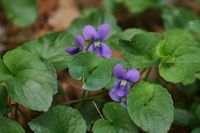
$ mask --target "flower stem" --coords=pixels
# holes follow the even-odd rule
[[[93,103],[101,118],[104,119],[104,118],[97,106],[97,105],[94,101],[93,99],[92,101]]]
[[[148,70],[143,80],[145,80],[143,81],[147,80],[147,78],[148,78],[150,73],[152,69],[151,68],[149,69]]]

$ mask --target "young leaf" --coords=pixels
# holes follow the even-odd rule
[[[25,49],[23,50],[28,50],[36,55],[41,58],[47,60],[57,69],[64,69],[66,68],[68,63],[71,59],[70,55],[64,50],[69,46],[74,44],[74,40],[72,36],[71,35],[64,32],[54,32],[56,33],[52,33],[45,35],[39,39],[28,42],[27,42],[19,48]]]
[[[161,76],[166,80],[174,83],[178,83],[189,84],[194,82],[195,80],[195,76],[194,76],[198,71],[200,68],[200,57],[199,59],[200,53],[200,49],[199,44],[195,41],[190,38],[192,37],[187,37],[187,34],[180,33],[181,31],[178,32],[174,31],[170,31],[165,37],[165,39],[161,41],[157,50],[158,55],[162,58],[162,60],[159,66],[159,71]],[[168,34],[171,33],[173,34]]]
[[[128,96],[128,101],[127,105],[128,109],[128,112],[131,118],[135,123],[136,125],[140,127],[144,130],[150,133],[167,133],[173,120],[174,110],[173,103],[172,99],[170,95],[166,90],[166,89],[158,85],[152,83],[142,82],[138,82],[132,89]]]
[[[15,121],[7,119],[8,118],[0,117],[0,133],[25,133],[24,129]]]
[[[70,107],[63,106],[59,105],[56,105],[58,106],[53,107],[47,112],[36,118],[32,120],[29,123],[30,128],[36,133],[85,133],[87,128],[86,125],[86,124],[80,113],[76,110]]]
[[[8,93],[5,87],[0,84],[0,116],[3,116],[5,113],[7,109],[7,103],[8,97]]]
[[[102,133],[106,132],[111,133],[138,133],[138,129],[137,128],[130,118],[128,114],[126,109],[119,104],[117,103],[109,103],[105,104],[103,109],[103,113],[106,119],[101,119],[95,122],[97,123],[94,124],[93,131],[95,133]]]
[[[89,16],[88,16],[81,18],[75,19],[70,26],[67,31],[69,33],[75,35],[73,36],[82,34],[83,27],[86,25],[92,25],[96,27],[97,27],[102,24],[104,23],[108,23],[110,25],[111,29],[111,35],[116,33],[121,30],[119,28],[117,25],[116,19],[111,14],[101,10],[97,10],[97,11],[93,13]]]
[[[88,52],[84,52],[76,55],[74,57],[70,63],[69,64],[69,72],[71,76],[78,80],[84,79],[83,80],[84,84],[83,88],[86,90],[97,90],[102,88],[109,82],[111,75],[111,68],[109,62],[102,58],[98,56],[94,53]]]
[[[158,45],[162,38],[162,36],[158,33],[140,33],[142,34],[137,34],[129,41],[120,40],[120,45],[126,59],[131,65],[133,67],[141,67],[145,68],[147,67],[151,67],[154,65],[159,64],[159,58],[156,53],[156,49]]]
[[[36,20],[38,15],[38,11],[37,0],[16,0],[18,1],[12,0],[2,0],[0,1],[3,7],[5,13],[8,18],[8,19],[12,20],[13,24],[19,27],[26,27],[30,25]]]
[[[55,86],[55,77],[53,77],[52,73],[48,67],[43,63],[41,61],[38,57],[31,53],[25,50],[16,49],[6,53],[3,58],[3,62],[7,68],[10,72],[7,77],[10,77],[2,80],[5,84],[7,88],[9,95],[17,102],[31,109],[41,111],[47,111],[51,104],[53,94],[56,92],[57,88],[57,83]],[[0,71],[2,71],[1,68]]]

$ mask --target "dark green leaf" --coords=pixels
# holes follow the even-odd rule
[[[15,121],[7,119],[8,118],[0,117],[0,133],[25,133],[24,129]]]
[[[199,31],[200,27],[200,20],[196,20],[194,21],[190,21],[189,24],[189,29],[195,34],[198,41],[200,41],[200,29]]]
[[[76,110],[70,107],[68,107],[59,105],[52,108],[47,112],[29,122],[29,125],[34,132],[37,133],[86,133],[86,128],[87,130],[86,124],[80,113]]]
[[[56,32],[54,33],[48,34],[38,39],[33,41],[27,42],[19,48],[21,48],[27,50],[35,54],[41,58],[47,60],[57,69],[62,69],[66,68],[68,63],[71,59],[70,55],[64,50],[69,46],[71,46],[74,44],[74,40],[72,36],[64,32]]]
[[[84,52],[76,55],[74,57],[70,63],[68,67],[69,67],[69,72],[71,76],[78,80],[79,80],[83,79],[84,83],[84,84],[83,88],[86,90],[97,90],[103,88],[109,81],[111,77],[111,69],[110,65],[108,61],[98,56],[94,53],[88,52]]]
[[[130,41],[126,41],[122,40],[120,42],[121,47],[123,50],[124,55],[127,61],[134,67],[143,67],[141,68],[151,67],[154,65],[159,64],[159,58],[156,53],[156,49],[158,45],[162,38],[162,36],[158,33],[143,33],[141,34],[136,34]]]
[[[25,27],[30,25],[36,20],[38,15],[38,11],[37,0],[5,0],[1,0],[1,3],[3,7],[5,13],[7,17],[11,20],[12,20],[13,24],[19,27]]]
[[[101,119],[96,122],[93,128],[94,133],[105,133],[103,132],[112,133],[138,133],[138,132],[137,128],[130,118],[128,114],[126,109],[119,104],[117,103],[106,103],[103,109],[103,113],[106,119]]]
[[[140,127],[144,130],[150,133],[167,133],[170,127],[173,120],[174,111],[173,102],[171,97],[167,90],[159,85],[157,85],[152,83],[142,82],[138,82],[132,89],[128,96],[128,112],[131,118],[135,123],[136,125]]]
[[[5,87],[0,84],[0,116],[3,116],[5,113],[7,109],[7,103],[8,97],[8,93]]]
[[[8,90],[9,95],[17,102],[31,109],[41,111],[47,111],[51,104],[53,95],[56,91],[57,89],[55,83],[55,78],[50,70],[51,69],[47,67],[47,65],[42,62],[41,61],[38,57],[31,53],[25,50],[16,49],[14,50],[9,52],[5,54],[3,58],[3,62],[7,68],[10,72],[9,74],[9,78],[4,79],[2,80],[5,84]]]
[[[193,133],[200,133],[200,127],[198,127],[194,129],[190,132]]]
[[[172,122],[176,125],[181,126],[188,126],[190,121],[190,114],[186,111],[182,109],[175,108],[174,113],[174,122]]]
[[[136,14],[139,13],[140,13],[150,8],[157,8],[161,6],[163,2],[163,0],[124,0],[125,5],[126,5],[131,12]]]

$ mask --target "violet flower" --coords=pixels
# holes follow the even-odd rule
[[[114,88],[110,90],[109,94],[112,99],[113,100],[117,102],[120,102],[122,106],[126,107],[126,103],[128,94],[131,88],[131,84],[137,82],[139,80],[140,74],[138,70],[134,69],[133,69],[126,71],[121,64],[117,64],[114,68],[113,70],[114,76],[118,79],[115,83]]]
[[[67,52],[71,55],[73,56],[74,55],[80,52],[81,51],[85,51],[84,45],[84,41],[85,42],[83,37],[79,35],[75,37],[75,42],[76,46],[71,46],[67,48],[66,47],[66,52]]]
[[[86,40],[90,42],[91,42],[91,44],[88,49],[88,51],[93,52],[94,52],[98,55],[106,58],[111,58],[112,55],[112,51],[107,44],[104,43],[104,41],[108,38],[110,33],[110,29],[109,24],[102,24],[102,26],[101,24],[97,30],[92,26],[90,25],[86,25],[83,30],[83,35],[85,39]]]

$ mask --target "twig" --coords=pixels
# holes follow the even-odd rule
[[[104,119],[104,118],[97,106],[95,102],[94,101],[93,99],[92,101],[93,103],[101,118]]]

